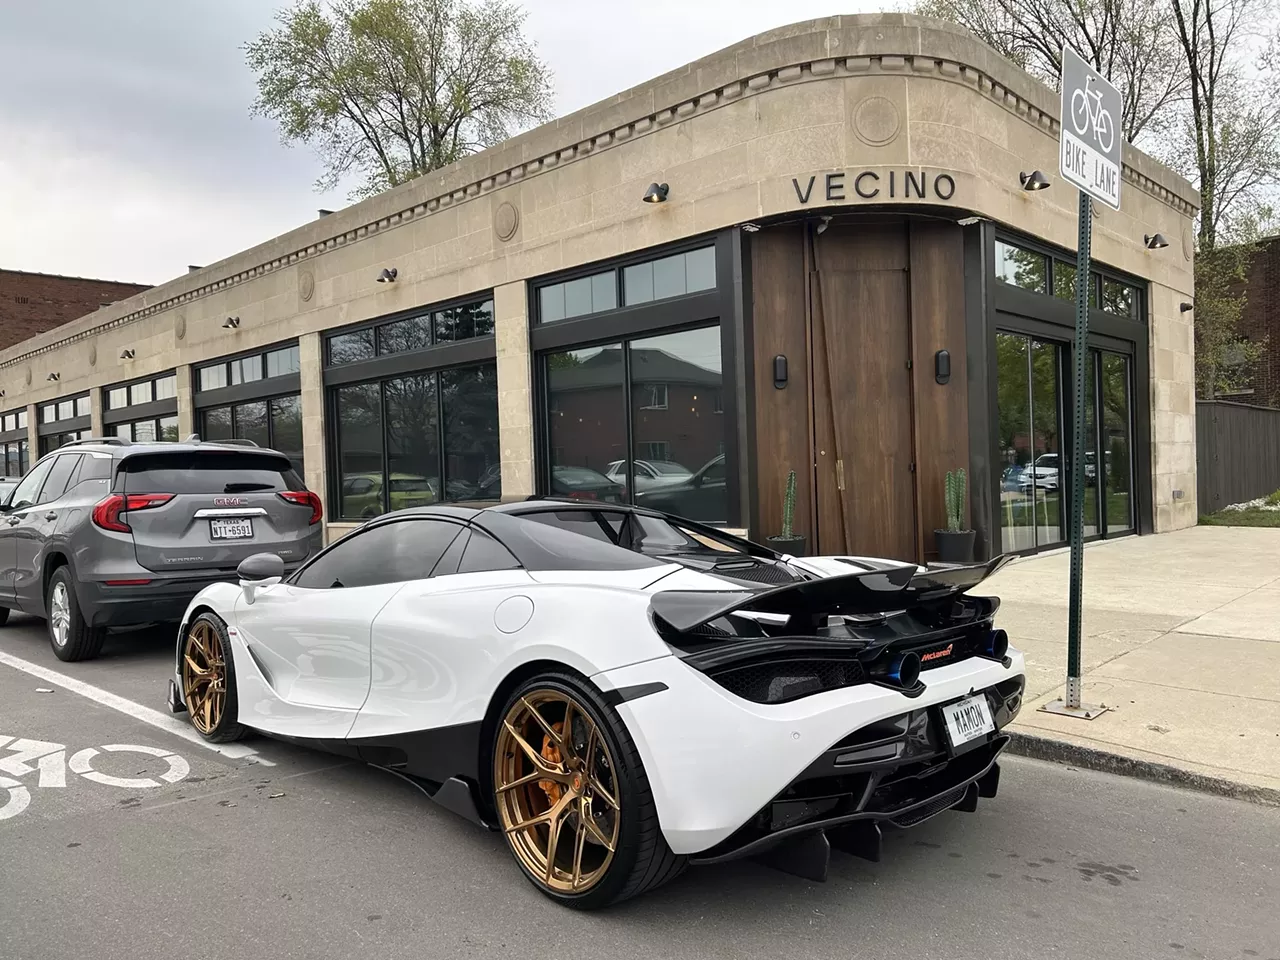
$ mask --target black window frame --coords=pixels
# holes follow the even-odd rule
[[[448,472],[445,468],[448,452],[445,441],[446,421],[442,393],[441,374],[471,369],[492,364],[494,368],[496,417],[501,420],[500,391],[497,386],[496,355],[491,359],[468,363],[439,364],[437,356],[429,357],[431,364],[403,371],[396,365],[396,372],[371,379],[352,380],[335,378],[338,382],[325,384],[326,451],[329,494],[333,522],[362,522],[363,518],[342,517],[342,485],[340,424],[337,408],[339,388],[360,385],[375,385],[378,390],[378,407],[382,435],[380,439],[381,503],[381,515],[390,512],[391,472],[386,440],[387,382],[401,377],[430,374],[435,376],[437,458],[438,462],[439,496],[435,503],[459,502],[447,497]],[[442,351],[443,345],[413,352],[413,356],[439,350],[451,355],[453,351]],[[377,360],[397,360],[406,354],[394,354]],[[345,373],[348,364],[333,369]]]
[[[155,400],[155,383],[170,377],[176,377],[176,370],[171,370],[115,383],[100,388],[101,411],[104,433],[114,436],[113,428],[121,424],[157,420],[178,415],[178,403],[176,389],[174,397]],[[119,389],[130,391],[133,387],[144,383],[151,383],[152,401],[135,404],[128,403],[119,407],[110,407],[108,400],[111,391]]]
[[[92,414],[78,415],[63,419],[56,419],[47,423],[43,422],[42,410],[51,404],[55,406],[69,402],[73,403],[73,409],[80,399],[89,400],[91,409],[91,392],[86,390],[76,394],[39,403],[36,406],[37,432],[41,448],[45,446],[45,438],[91,430]]]
[[[191,367],[191,392],[193,408],[198,412],[213,407],[219,407],[301,393],[301,371],[267,378],[267,354],[293,347],[299,347],[299,340],[295,338],[228,355]],[[257,356],[262,376],[256,380],[231,385],[229,370],[231,363],[245,360]],[[226,377],[227,386],[204,390],[200,389],[200,370],[222,366]],[[202,425],[204,420],[198,415],[195,421]]]
[[[327,393],[330,387],[391,378],[417,373],[426,373],[450,367],[468,366],[488,361],[496,361],[496,334],[492,333],[462,340],[436,341],[434,314],[449,310],[493,301],[494,293],[491,289],[427,305],[415,307],[347,326],[324,331],[322,335],[323,385]],[[431,320],[431,345],[401,352],[378,354],[378,328],[424,316]],[[375,353],[372,358],[337,364],[331,362],[329,341],[336,337],[370,330]]]
[[[177,422],[177,413],[176,409],[171,413],[150,417],[139,417],[135,419],[124,420],[108,424],[104,420],[104,432],[109,436],[119,436],[118,430],[122,427],[129,427],[130,431],[127,438],[132,442],[146,443],[155,442],[176,442],[182,439]],[[137,440],[135,426],[145,423],[154,424],[156,437],[154,441],[146,440]],[[162,421],[168,419],[174,420],[175,437],[171,440],[165,440],[162,435]]]
[[[550,418],[546,363],[549,354],[613,343],[627,345],[634,340],[719,325],[722,369],[721,390],[726,464],[726,527],[739,528],[748,512],[743,500],[750,496],[752,479],[747,462],[748,443],[745,416],[750,409],[746,394],[751,358],[746,346],[743,292],[750,284],[744,276],[744,255],[740,230],[730,228],[602,261],[598,261],[538,278],[527,285],[528,330],[534,377],[535,485],[540,496],[550,492]],[[667,299],[624,305],[624,268],[709,246],[715,246],[716,287]],[[611,270],[615,270],[619,306],[614,309],[546,323],[539,322],[540,292],[543,287]],[[629,493],[635,489],[632,462],[635,457],[630,397],[626,401],[626,486]],[[630,350],[624,350],[624,394],[630,383]]]
[[[987,557],[1000,553],[1000,454],[995,426],[998,421],[998,397],[995,365],[997,333],[1016,333],[1055,343],[1060,348],[1064,382],[1059,396],[1062,452],[1073,450],[1074,372],[1072,361],[1076,304],[1053,295],[1053,265],[1056,259],[1071,265],[1076,257],[1075,252],[985,221],[966,229],[965,237],[966,275],[982,279],[965,293],[970,364],[980,360],[984,376],[971,374],[970,410],[985,410],[986,424],[970,416],[970,464],[973,469],[971,505],[975,526],[985,536]],[[1154,479],[1152,473],[1150,337],[1150,280],[1093,261],[1090,268],[1098,300],[1090,307],[1088,348],[1129,357],[1130,425],[1133,500],[1133,527],[1114,536],[1140,535],[1154,532]],[[995,243],[999,240],[1048,257],[1047,291],[1040,294],[1001,281],[995,274]],[[1138,303],[1132,317],[1101,310],[1101,278],[1119,281],[1135,288]],[[1020,552],[1030,554],[1060,547],[1061,543]],[[1064,489],[1064,510],[1071,491]]]
[[[7,479],[21,478],[30,469],[30,445],[28,436],[22,436],[9,440],[0,440],[0,456],[3,460],[0,470],[0,477]],[[9,473],[9,448],[15,448],[18,473],[16,475]]]

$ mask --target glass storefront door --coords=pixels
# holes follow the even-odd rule
[[[1027,552],[1063,544],[1067,538],[1068,468],[1064,425],[1070,397],[1068,383],[1070,350],[1064,345],[1038,340],[1026,335],[1002,332],[997,334],[997,442],[1002,461],[999,495],[1002,552]],[[1086,372],[1085,475],[1084,530],[1086,538],[1114,536],[1134,530],[1131,367],[1129,357],[1091,348]]]
[[[1022,552],[1062,542],[1065,538],[1062,519],[1060,402],[1063,394],[1059,346],[1019,334],[997,333],[998,444],[1003,463],[1000,481],[1000,511],[1003,552]]]

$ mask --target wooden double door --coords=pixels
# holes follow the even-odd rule
[[[795,531],[808,537],[811,553],[875,555],[922,562],[934,555],[933,530],[946,524],[942,481],[947,470],[968,466],[968,413],[965,345],[963,247],[961,229],[954,223],[899,218],[831,225],[819,235],[812,224],[765,229],[752,237],[752,335],[755,370],[755,463],[759,509],[754,534],[768,536],[780,528],[783,490],[790,469],[799,476]],[[945,351],[949,377],[939,376],[939,351]],[[786,379],[778,377],[777,357],[785,357]]]

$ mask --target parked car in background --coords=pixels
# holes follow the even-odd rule
[[[1030,495],[1033,488],[1042,492],[1056,492],[1059,488],[1059,455],[1055,453],[1046,453],[1038,457],[1033,464],[1024,470],[1019,480],[1021,491]]]
[[[344,478],[342,488],[343,516],[370,518],[387,511],[383,501],[383,478],[379,473],[349,475]],[[431,504],[440,499],[435,481],[418,475],[403,473],[392,473],[390,479],[390,510]]]
[[[270,549],[292,570],[322,547],[321,500],[306,489],[286,455],[241,441],[220,443],[182,442],[131,443],[123,438],[76,440],[41,458],[17,485],[0,513],[0,625],[14,608],[46,619],[53,652],[64,661],[90,659],[100,652],[107,628],[179,620],[192,597],[212,582],[235,581],[237,564],[251,554]]]
[[[698,471],[682,481],[645,490],[638,490],[634,501],[639,505],[679,516],[689,517],[708,522],[723,522],[727,517],[727,497],[725,459],[724,455],[719,455],[702,466]]]
[[[590,468],[564,465],[557,465],[552,468],[550,488],[553,495],[581,499],[589,499],[610,502],[622,502],[625,498],[626,489],[624,484],[616,481]]]
[[[0,480],[0,507],[8,502],[10,496],[20,482],[20,478],[5,478]]]
[[[677,462],[657,460],[633,460],[634,488],[638,493],[660,487],[687,481],[692,475],[692,471]],[[626,460],[616,460],[609,464],[606,470],[606,476],[618,483],[626,484]]]

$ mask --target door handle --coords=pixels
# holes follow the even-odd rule
[[[51,511],[46,513],[44,518],[48,521],[52,521],[52,520],[56,519],[57,515],[56,513]]]
[[[8,523],[11,527],[21,522],[22,517],[15,517],[17,516],[9,518]]]

